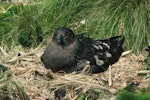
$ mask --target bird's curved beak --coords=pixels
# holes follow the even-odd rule
[[[63,44],[64,40],[64,36],[61,34],[60,33],[57,37],[57,40],[59,44]]]

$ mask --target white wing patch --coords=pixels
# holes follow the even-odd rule
[[[109,44],[105,43],[106,42],[97,41],[91,45],[97,50],[103,50],[104,48],[108,48],[109,49],[110,48]]]
[[[100,49],[98,48],[100,47],[94,44],[91,45],[96,49]]]
[[[103,60],[99,60],[97,55],[94,56],[94,57],[96,60],[96,64],[100,66],[104,64],[104,61]]]
[[[102,44],[106,46],[107,48],[111,48],[110,47],[107,43],[103,42]]]
[[[106,57],[110,58],[111,57],[112,57],[111,53],[107,52],[105,52]]]
[[[98,45],[99,49],[103,50],[102,49],[104,48],[100,45]]]
[[[100,45],[103,45],[99,43],[95,44],[92,44],[93,47],[98,50],[102,50],[104,48]]]

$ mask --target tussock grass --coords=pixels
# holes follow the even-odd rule
[[[44,40],[52,34],[57,27],[62,26],[66,26],[71,28],[77,34],[84,33],[88,36],[92,37],[96,39],[100,39],[112,36],[119,35],[124,35],[126,38],[125,48],[129,49],[133,49],[133,52],[138,52],[148,45],[149,37],[150,39],[149,32],[150,32],[149,27],[150,17],[149,10],[149,2],[145,1],[133,0],[134,1],[122,0],[118,1],[114,0],[104,1],[106,0],[84,0],[80,1],[78,0],[74,1],[66,0],[45,0],[39,1],[30,2],[27,4],[1,4],[0,25],[1,26],[0,33],[1,37],[0,38],[1,43],[4,43],[8,45],[8,47],[13,47],[16,45],[21,44],[24,46],[36,47]]]
[[[97,34],[103,36],[110,36],[120,34],[120,35],[123,34],[124,35],[126,39],[126,43],[125,44],[128,49],[133,49],[134,51],[132,52],[138,52],[143,49],[147,44],[148,46],[148,40],[150,39],[149,32],[150,31],[148,27],[149,27],[150,14],[149,11],[149,2],[147,1],[131,0],[133,1],[123,0],[118,1],[116,0],[110,0],[108,1],[103,0],[96,2],[95,12],[93,12],[93,13],[93,17],[90,16],[89,18],[91,19],[92,18],[92,20],[97,20],[99,23],[98,22],[99,28]],[[96,16],[95,18],[94,16]],[[94,34],[93,36],[95,36]]]

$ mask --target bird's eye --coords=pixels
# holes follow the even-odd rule
[[[69,35],[70,34],[69,30],[67,33],[66,31],[66,35]]]

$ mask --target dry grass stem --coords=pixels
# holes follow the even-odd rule
[[[131,51],[133,50],[129,50],[124,52],[123,52],[121,56],[125,56],[133,52]]]
[[[124,54],[123,55],[118,62],[110,66],[108,70],[102,73],[96,74],[84,74],[84,72],[89,68],[88,64],[83,71],[81,73],[77,74],[74,72],[69,74],[61,73],[54,73],[50,70],[45,69],[39,58],[42,53],[44,49],[39,47],[34,50],[28,50],[29,52],[22,51],[22,55],[18,56],[15,55],[5,51],[4,52],[0,58],[3,62],[3,64],[7,65],[12,71],[15,77],[18,80],[25,86],[25,89],[31,100],[43,100],[48,98],[51,100],[55,99],[54,98],[54,92],[59,89],[63,88],[67,91],[67,95],[64,97],[67,99],[73,100],[77,99],[80,94],[85,93],[90,89],[94,88],[102,90],[100,91],[106,95],[107,96],[103,96],[107,99],[118,92],[118,90],[124,87],[134,81],[136,82],[140,82],[139,88],[141,85],[141,89],[144,85],[145,87],[149,84],[150,77],[147,76],[143,77],[138,76],[138,73],[150,73],[150,71],[145,71],[141,70],[143,65],[138,61],[143,61],[144,56],[138,55],[139,56],[133,55],[130,50]],[[2,57],[7,55],[8,53],[10,58],[4,57]],[[106,90],[109,90],[109,93],[105,93]]]
[[[2,47],[0,47],[0,50],[4,56],[8,56],[8,55]]]
[[[143,74],[141,73],[145,74],[149,74],[150,72],[150,70],[141,70],[136,72],[138,73],[136,74]]]
[[[111,67],[110,65],[108,69],[109,73],[109,77],[108,82],[109,86],[112,86],[112,78],[111,73],[112,75],[111,71],[112,73],[111,68]]]

